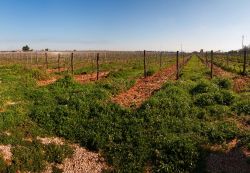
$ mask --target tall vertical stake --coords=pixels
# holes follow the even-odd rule
[[[213,77],[213,49],[211,52],[211,80]]]
[[[71,56],[71,72],[73,76],[74,74],[74,53],[72,51]]]
[[[179,80],[179,51],[177,51],[176,60],[176,80]]]
[[[185,61],[185,57],[183,51],[182,54],[183,62],[182,66],[184,67]]]
[[[146,50],[144,50],[144,77],[146,78],[147,77],[146,64]]]
[[[244,53],[244,58],[243,71],[243,75],[246,75],[246,64],[247,54],[247,50],[245,46]]]
[[[162,52],[160,52],[160,70],[162,67]]]
[[[48,55],[46,51],[45,55],[46,67],[47,70],[48,68]]]
[[[37,50],[35,54],[36,60],[36,64],[38,67],[38,55]]]
[[[227,68],[229,65],[229,53],[227,53]]]
[[[206,63],[205,61],[207,68],[208,66],[208,55],[207,51],[205,55],[206,61]]]
[[[58,54],[58,58],[57,62],[58,68],[58,72],[60,72],[60,56],[61,56],[59,52]]]
[[[97,53],[96,61],[97,69],[97,80],[99,80],[99,53]]]

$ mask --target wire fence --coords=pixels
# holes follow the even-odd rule
[[[147,72],[154,71],[164,68],[175,63],[176,61],[176,53],[174,52],[145,51],[145,58],[143,51],[126,52],[124,51],[88,51],[80,52],[74,51],[76,52],[0,52],[0,65],[8,65],[17,64],[25,66],[28,68],[38,68],[50,72],[65,72],[77,74],[84,73],[88,73],[95,72],[98,65],[99,71],[109,71],[121,69],[126,68],[139,69],[143,69],[147,71]],[[184,53],[181,53],[181,57],[188,56]],[[97,59],[97,55],[100,57]]]

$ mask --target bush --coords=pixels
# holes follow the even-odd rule
[[[165,137],[166,138],[160,138],[158,142],[154,145],[156,145],[153,155],[154,171],[157,172],[164,172],[168,173],[177,172],[181,173],[190,172],[194,172],[192,171],[196,168],[199,158],[199,152],[195,142],[190,139],[180,136],[174,136],[170,135]]]
[[[224,79],[218,78],[216,78],[215,83],[222,89],[231,89],[232,85],[231,81],[229,79],[225,79],[224,77]]]
[[[36,79],[37,80],[44,80],[49,78],[48,74],[47,74],[41,70],[37,69],[32,69],[31,72],[32,78]]]
[[[212,124],[206,129],[204,129],[203,135],[206,135],[211,142],[214,143],[221,143],[227,140],[234,139],[239,132],[239,131],[237,127],[234,123],[226,122],[220,122]]]
[[[214,94],[212,93],[204,93],[202,94],[198,94],[194,99],[195,101],[194,102],[197,106],[202,107],[214,105],[216,104],[216,101],[214,99]]]
[[[147,70],[146,74],[147,76],[151,76],[156,72],[154,70],[150,69],[151,70]]]
[[[233,108],[233,111],[237,113],[237,115],[250,115],[250,100],[248,99],[246,100],[239,101],[233,106],[232,110]]]
[[[217,103],[221,105],[232,105],[234,103],[235,99],[235,97],[233,93],[229,91],[221,90],[223,91],[218,92],[215,94],[215,98],[214,98]]]
[[[211,106],[207,108],[211,116],[215,116],[217,117],[226,115],[230,113],[230,108],[226,106],[218,105],[213,105],[215,106]]]
[[[8,168],[14,172],[17,172],[18,170],[22,172],[30,171],[33,172],[41,172],[45,166],[44,157],[43,152],[40,146],[27,146],[29,147],[23,146],[18,146],[14,148],[12,152],[13,154],[13,164]]]
[[[195,87],[191,89],[190,93],[193,95],[205,93],[216,91],[217,91],[217,88],[207,81],[202,81],[198,83]]]
[[[2,173],[7,172],[7,166],[4,160],[1,155],[0,153],[0,172],[4,172]]]
[[[141,110],[143,110],[141,114],[145,116],[147,120],[147,117],[157,116],[160,117],[168,116],[183,117],[189,115],[190,108],[192,103],[191,98],[187,91],[178,87],[171,85],[167,85],[169,86],[166,86],[160,91],[152,98],[141,106]]]
[[[48,144],[50,145],[45,146],[45,151],[46,155],[45,153],[46,160],[50,163],[55,163],[60,164],[62,163],[64,159],[69,157],[73,154],[73,150],[69,147],[66,145],[59,146],[61,145]]]

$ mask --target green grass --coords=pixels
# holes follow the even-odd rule
[[[13,134],[9,137],[1,133],[0,144],[10,144],[17,147],[13,148],[14,160],[11,167],[5,165],[3,169],[14,171],[19,170],[37,172],[41,171],[48,162],[61,163],[64,158],[72,154],[67,145],[58,147],[54,145],[44,146],[37,141],[29,142],[23,140],[23,138],[50,135],[62,137],[70,141],[79,143],[90,150],[99,151],[112,167],[114,172],[143,172],[149,167],[155,172],[201,172],[205,169],[203,161],[208,151],[202,146],[207,145],[222,144],[234,138],[243,139],[247,142],[247,133],[238,128],[234,121],[229,121],[228,118],[233,118],[243,113],[248,114],[248,102],[241,103],[242,96],[231,91],[231,81],[224,79],[209,80],[208,69],[194,55],[182,72],[181,80],[167,83],[137,110],[123,108],[111,102],[112,96],[131,87],[138,76],[142,75],[142,71],[132,67],[128,67],[111,72],[107,79],[92,83],[81,85],[75,82],[68,76],[47,87],[37,87],[31,71],[15,66],[9,71],[7,67],[2,67],[0,71],[2,83],[1,97],[2,105],[9,99],[15,101],[21,101],[22,104],[8,107],[5,112],[1,113],[0,124],[0,131],[9,131]],[[242,104],[246,105],[246,109],[240,110]],[[0,157],[0,166],[5,164]]]

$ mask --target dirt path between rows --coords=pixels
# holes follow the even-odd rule
[[[75,75],[74,76],[74,80],[82,84],[97,80],[97,74],[95,73],[90,73],[92,74]],[[57,76],[53,77],[49,79],[45,80],[37,81],[37,85],[40,86],[45,86],[55,83],[59,78],[60,80],[61,76]],[[99,75],[99,79],[102,79],[107,77],[110,72],[100,72]]]
[[[234,91],[240,93],[238,92],[242,92],[246,91],[247,86],[248,87],[250,88],[250,77],[248,76],[241,76],[224,70],[218,66],[214,64],[213,66],[214,70],[214,75],[219,77],[228,78],[233,80],[233,89]],[[211,65],[209,62],[208,67],[211,67]]]
[[[48,74],[49,73],[62,72],[69,70],[66,68],[61,67],[60,69],[56,68],[57,69],[47,69]]]
[[[74,79],[80,83],[84,83],[92,81],[96,81],[97,79],[97,75],[96,73],[92,73],[92,74],[76,75],[75,74]],[[102,79],[107,77],[110,72],[100,72],[99,75],[99,79]]]
[[[224,152],[216,151],[210,153],[206,160],[207,166],[207,172],[218,173],[224,172],[229,173],[238,173],[236,172],[245,173],[249,173],[250,168],[250,164],[248,162],[248,158],[250,155],[250,151],[246,148],[238,146],[238,142],[237,139],[236,139],[227,144],[228,149]]]
[[[152,76],[145,78],[141,78],[136,81],[135,85],[128,90],[122,93],[121,93],[113,98],[112,101],[124,107],[130,107],[134,106],[138,108],[145,101],[149,98],[150,98],[153,93],[161,88],[164,83],[168,80],[173,80],[175,79],[176,69],[176,64],[175,64],[170,67],[166,69],[162,70],[158,72]],[[186,60],[185,64],[189,61],[187,60]]]

